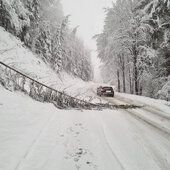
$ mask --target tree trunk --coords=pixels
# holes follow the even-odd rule
[[[142,95],[143,89],[141,84],[140,87],[140,95]]]
[[[132,84],[133,82],[132,81],[130,69],[129,67],[129,83],[130,89],[130,93],[133,94],[133,88]]]
[[[125,74],[125,60],[124,62],[125,58],[124,60],[124,55],[122,55],[122,65],[123,79],[123,92],[126,93],[126,87]]]
[[[137,66],[136,66],[136,61],[134,62],[134,81],[135,81],[135,94],[138,95],[138,75],[137,75]],[[135,59],[136,60],[136,59]]]
[[[135,90],[135,94],[138,95],[139,94],[138,85],[138,76],[137,63],[137,54],[136,47],[135,45],[133,49],[133,53],[134,57],[133,55],[134,61],[133,59],[134,69],[134,78]]]
[[[118,92],[120,92],[120,79],[119,70],[117,70],[117,74],[118,86]]]

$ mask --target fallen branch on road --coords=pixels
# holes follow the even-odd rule
[[[44,84],[32,78],[25,74],[24,74],[17,70],[9,66],[4,63],[0,62],[0,83],[7,89],[11,91],[19,91],[23,92],[31,97],[36,100],[42,102],[46,102],[53,103],[57,108],[62,109],[74,108],[77,109],[86,109],[90,110],[93,109],[97,110],[108,109],[129,109],[140,108],[139,106],[133,105],[115,105],[98,103],[96,104],[70,96],[66,94]]]

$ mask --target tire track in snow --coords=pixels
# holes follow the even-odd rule
[[[105,146],[107,147],[113,158],[116,162],[118,165],[120,170],[125,170],[125,169],[119,158],[117,156],[112,148],[109,143],[106,136],[103,125],[103,122],[100,116],[98,117],[95,116],[95,114],[92,114],[92,120],[93,118],[95,122],[97,117],[98,121],[96,122],[98,122],[98,126],[96,126],[100,129],[98,131],[102,133],[102,140]]]
[[[164,127],[160,126],[160,124],[153,122],[155,121],[149,120],[146,118],[142,116],[137,114],[135,111],[131,110],[123,110],[121,111],[125,113],[129,113],[129,115],[133,117],[133,118],[141,123],[145,123],[145,125],[148,125],[152,127],[154,131],[155,130],[159,130],[154,132],[158,132],[158,131],[161,133],[157,133],[160,135],[168,141],[170,140],[170,130]],[[146,137],[145,138],[145,143],[147,147],[150,151],[150,153],[154,158],[158,164],[160,168],[165,170],[169,170],[170,166],[167,161],[163,158],[159,156],[161,155],[159,150],[155,149],[155,147],[149,142],[148,141]],[[141,110],[145,110],[143,107]],[[153,112],[152,114],[155,116]],[[128,103],[130,103],[129,101]],[[137,128],[138,130],[138,127]]]
[[[163,136],[167,141],[170,140],[170,133],[169,129],[167,129],[163,127],[162,127],[158,124],[157,124],[154,122],[146,119],[146,118],[139,115],[134,111],[132,110],[127,110],[121,109],[121,113],[123,113],[127,114],[131,116],[136,120],[143,124],[144,122],[146,127],[146,125],[147,125],[152,127],[153,129],[154,130],[159,130],[160,133],[159,133],[162,137],[162,132],[165,134]],[[169,170],[170,165],[168,164],[167,160],[166,160],[163,158],[159,156],[161,155],[159,150],[156,150],[154,146],[148,142],[147,137],[145,140],[145,143],[150,152],[151,156],[152,155],[156,162],[158,162],[158,167],[159,165],[160,169]],[[128,104],[126,103],[128,102],[121,101],[123,100],[117,100],[123,102],[125,103],[123,104]],[[111,102],[112,99],[108,100],[107,98],[104,98]],[[115,104],[115,100],[111,103]],[[133,104],[129,102],[128,103],[129,104]],[[118,101],[117,103],[119,103]],[[156,132],[158,131],[155,131]]]
[[[156,134],[158,134],[162,136],[162,137],[168,141],[170,141],[170,129],[165,128],[167,127],[163,127],[158,123],[153,122],[155,121],[149,120],[143,116],[142,115],[138,115],[134,110],[122,110],[122,112],[126,113],[130,113],[129,114],[134,117],[133,118],[141,123],[145,123],[145,125],[148,125],[152,127],[154,131],[155,130],[159,130],[154,132],[159,132],[157,131],[161,132]],[[147,137],[144,136],[145,140],[144,140],[147,147],[150,151],[150,153],[154,158],[156,162],[158,162],[160,169],[169,170],[170,166],[170,165],[167,160],[159,156],[161,155],[161,154],[159,150],[155,149],[156,147],[152,146],[154,145],[148,141]],[[165,115],[163,115],[158,111],[147,106],[140,109],[140,110],[147,111],[147,113],[154,115],[152,116],[157,116],[166,120],[167,120],[167,116]],[[130,104],[134,101],[133,100],[127,101],[129,99],[124,99],[123,102]],[[137,125],[135,129],[139,129],[139,127]],[[118,100],[121,101],[123,100],[119,98]],[[168,120],[169,122],[169,117]]]
[[[169,129],[167,129],[152,121],[151,121],[144,117],[139,115],[134,111],[136,110],[125,110],[121,109],[121,113],[125,113],[126,114],[128,113],[129,116],[134,118],[138,123],[138,121],[144,125],[143,127],[149,128],[150,130],[149,126],[151,126],[155,132],[160,135],[165,139],[168,141],[170,140],[170,133]],[[145,145],[145,146],[149,151],[152,156],[157,163],[161,170],[162,169],[169,170],[170,165],[169,165],[167,160],[160,156],[161,154],[159,150],[155,149],[155,148],[148,140],[146,136],[144,139]],[[121,98],[117,96],[113,97],[115,98],[110,98],[102,97],[102,99],[112,104],[117,104],[117,105],[121,103],[122,104],[134,104],[134,101],[130,99]],[[146,111],[150,113],[151,115],[160,117],[161,118],[166,120],[170,120],[169,116],[168,115],[164,115],[158,110],[155,109],[157,108],[146,107],[146,106],[140,109],[141,110]],[[144,105],[143,103],[137,101],[139,104]],[[138,125],[136,129],[138,129],[139,131],[139,129]],[[157,133],[158,131],[161,133]],[[93,91],[95,94],[94,90]],[[109,143],[108,146],[109,148]],[[107,139],[106,140],[107,142]]]
[[[138,134],[140,134],[140,141],[143,141],[140,143],[144,144],[145,147],[148,151],[149,149],[150,156],[151,154],[154,159],[157,164],[158,162],[158,167],[159,165],[160,169],[165,170],[169,170],[170,166],[170,165],[166,159],[160,156],[161,154],[160,150],[159,149],[155,149],[157,148],[153,142],[149,141],[148,137],[147,136],[146,131],[148,134],[148,129],[147,131],[143,129],[149,128],[149,129],[153,134],[153,130],[155,132],[156,132],[156,136],[159,135],[159,139],[161,137],[162,139],[162,136],[164,140],[166,140],[166,142],[170,141],[170,137],[164,136],[163,137],[161,132],[161,134],[156,131],[155,130],[155,128],[151,129],[148,127],[146,126],[150,126],[146,123],[144,127],[143,124],[143,120],[142,122],[138,120],[138,119],[134,117],[134,119],[131,119],[131,116],[129,120],[131,123],[131,124],[134,128],[137,134],[138,138],[139,138]],[[139,126],[139,123],[143,125],[141,126]],[[150,133],[149,136],[150,138]]]
[[[52,114],[44,125],[41,129],[37,136],[32,142],[23,156],[21,160],[20,160],[15,168],[15,170],[19,170],[21,165],[27,157],[32,150],[33,147],[39,139],[50,123],[53,119],[54,116],[56,116]]]
[[[120,160],[119,160],[117,156],[110,145],[108,141],[104,131],[103,124],[100,119],[101,125],[101,127],[104,138],[106,142],[105,142],[110,150],[113,156],[117,162],[120,166],[121,170],[124,170],[124,167]]]
[[[115,98],[101,97],[97,96],[97,93],[96,95],[101,101],[102,99],[110,103],[115,105],[124,104],[128,104],[132,105],[133,103],[135,106],[136,102],[135,104],[134,101],[131,99],[126,98],[118,96],[113,97]],[[145,105],[144,103],[139,102],[136,104],[138,104],[142,106],[145,106],[139,109],[144,110],[154,115],[154,116],[156,115],[161,117],[162,118],[170,120],[170,116],[165,113],[166,114],[162,114],[161,111],[155,109]],[[91,88],[91,90],[95,95],[95,92],[93,88]]]
[[[130,114],[150,125],[159,130],[169,135],[170,137],[170,128],[168,128],[162,124],[161,126],[160,122],[161,123],[159,119],[160,117],[161,119],[161,121],[168,121],[168,123],[170,123],[169,119],[170,120],[168,115],[163,115],[163,114],[156,110],[156,111],[149,107],[145,108],[147,107],[143,107],[139,110],[147,111],[147,113],[152,114],[152,116],[158,120],[157,122],[153,120],[150,118],[148,118],[145,116],[136,111],[132,110],[126,110],[125,112]],[[119,98],[114,98],[117,100],[124,103],[125,104],[132,104],[133,101],[131,100],[130,102],[125,99],[126,100],[123,100]],[[110,100],[109,100],[110,102],[112,101]],[[115,103],[115,101],[112,102]]]
[[[123,110],[121,111],[128,113],[139,120],[140,120],[155,128],[160,131],[168,135],[169,137],[170,135],[170,130],[167,128],[162,126],[158,123],[155,122],[150,119],[148,119],[144,116],[140,115],[137,113],[131,110],[125,110],[127,111]]]
[[[165,118],[169,120],[170,120],[170,115],[169,115],[165,112],[161,110],[160,109],[153,106],[146,105],[146,104],[139,101],[135,101],[138,103],[144,106],[146,106],[141,109],[148,111],[149,112],[151,112],[158,115],[159,116],[163,118]],[[129,104],[131,103],[131,104],[135,102],[131,99],[126,98],[124,97],[116,96],[116,99],[120,101],[123,101]],[[162,114],[163,113],[165,114]]]
[[[170,116],[163,114],[161,112],[150,107],[144,107],[141,109],[148,111],[150,113],[156,114],[157,115],[161,117],[162,118],[170,120]]]

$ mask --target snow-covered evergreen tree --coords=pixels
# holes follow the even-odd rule
[[[36,0],[0,0],[0,26],[4,27],[8,31],[17,36],[24,42],[26,46],[30,48],[33,52],[37,54],[51,67],[58,73],[62,70],[64,70],[77,76],[85,80],[89,80],[92,76],[92,72],[90,56],[90,52],[86,49],[81,41],[79,41],[75,34],[73,39],[72,30],[68,26],[68,22],[69,16],[64,16],[60,0],[42,0],[44,1]],[[87,63],[88,67],[84,65]]]
[[[124,93],[127,88],[127,91],[133,93],[134,90],[136,94],[148,95],[146,96],[157,97],[157,93],[166,82],[167,78],[170,73],[170,53],[169,49],[170,43],[169,37],[170,27],[169,21],[170,19],[169,0],[133,0],[135,1],[128,0],[124,0],[118,1],[111,7],[106,10],[106,16],[104,30],[102,33],[96,36],[97,43],[99,55],[98,56],[103,62],[103,67],[105,76],[101,77],[107,77],[105,81],[113,82],[113,76],[109,80],[107,75],[112,71],[116,76],[118,89],[124,91]]]
[[[4,27],[6,30],[14,34],[14,35],[21,36],[23,34],[25,34],[25,30],[30,26],[30,19],[29,15],[30,15],[29,11],[26,7],[25,9],[24,3],[20,0],[10,1],[3,0],[0,0],[0,26]]]

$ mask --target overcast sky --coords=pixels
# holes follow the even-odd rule
[[[78,32],[79,37],[81,37],[84,41],[85,45],[89,47],[92,51],[92,62],[94,63],[95,69],[96,70],[97,70],[97,66],[99,65],[99,61],[96,57],[97,54],[95,53],[96,49],[96,44],[94,39],[91,38],[96,34],[101,33],[103,28],[104,22],[105,14],[103,9],[111,6],[113,0],[61,0],[62,4],[63,4],[63,8],[65,15],[71,14],[70,21],[70,27],[74,28],[75,27],[79,25]],[[98,72],[97,71],[95,72],[95,76],[97,76]]]

